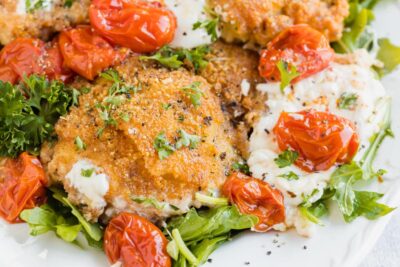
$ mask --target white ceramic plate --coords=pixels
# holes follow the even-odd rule
[[[205,265],[216,267],[227,266],[231,267],[248,266],[262,267],[267,266],[276,266],[287,267],[296,266],[319,267],[354,267],[365,257],[381,234],[390,218],[390,215],[375,221],[370,221],[360,218],[350,224],[344,223],[337,210],[333,209],[324,227],[320,227],[312,238],[303,238],[292,232],[283,233],[269,232],[265,234],[255,233],[244,233],[230,242],[224,245],[211,255],[211,262]],[[8,225],[0,219],[0,267],[71,267],[108,267],[107,260],[103,253],[91,249],[84,250],[57,239],[52,232],[38,237],[30,237],[27,225]],[[400,178],[400,160],[398,154],[400,150],[400,120],[398,116],[400,112],[400,69],[382,80],[389,93],[393,98],[393,130],[397,138],[385,141],[382,146],[375,165],[388,170],[385,182],[381,184],[370,184],[374,191],[384,192],[385,196],[382,201],[392,206],[400,206]],[[388,36],[395,44],[400,44],[400,2],[392,0],[379,4],[376,10],[377,18],[373,25],[380,37]]]

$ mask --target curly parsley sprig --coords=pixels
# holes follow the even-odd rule
[[[55,137],[54,130],[54,126],[60,117],[66,114],[73,102],[73,90],[67,87],[61,81],[49,81],[42,77],[36,75],[25,78],[24,82],[18,85],[14,85],[0,81],[0,156],[15,157],[23,151],[28,151],[32,153],[38,153],[40,146],[44,141],[53,139]]]

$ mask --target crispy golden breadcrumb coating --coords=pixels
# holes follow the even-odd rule
[[[348,14],[348,0],[208,0],[209,5],[220,16],[222,31],[222,37],[229,42],[240,42],[253,44],[263,47],[275,36],[284,29],[292,25],[297,24],[305,23],[324,33],[331,41],[338,40],[341,36],[343,29],[343,23],[344,19]]]
[[[56,126],[58,140],[53,149],[43,148],[42,157],[48,173],[53,180],[63,183],[70,199],[76,204],[82,205],[86,217],[94,221],[104,210],[93,208],[79,193],[79,189],[71,186],[65,177],[75,163],[79,160],[85,159],[102,168],[109,178],[110,188],[105,197],[107,204],[106,213],[109,217],[122,210],[135,212],[152,220],[156,220],[187,211],[189,206],[199,204],[192,201],[196,192],[218,189],[223,183],[232,163],[237,160],[236,153],[231,144],[231,130],[227,125],[218,99],[211,91],[210,85],[206,80],[183,69],[172,71],[163,68],[157,69],[138,61],[134,56],[117,68],[120,75],[131,85],[140,86],[141,90],[136,93],[125,96],[125,102],[113,110],[112,115],[117,121],[116,125],[106,127],[101,137],[97,137],[97,131],[105,125],[96,106],[104,100],[112,83],[100,78],[92,84],[82,82],[74,86],[91,88],[91,92],[80,97],[80,106],[72,109],[69,115],[59,121]],[[170,143],[175,144],[179,138],[178,130],[183,130],[190,134],[199,136],[201,140],[196,148],[181,147],[161,161],[154,146],[156,136],[163,132]],[[201,105],[194,107],[188,95],[180,89],[195,82],[199,82],[202,93]],[[139,197],[149,198],[162,202],[169,203],[180,209],[161,209],[131,200]],[[78,150],[74,144],[74,140],[78,135],[87,146],[86,150]],[[121,114],[128,115],[127,122],[122,118]]]
[[[259,75],[258,70],[259,55],[255,51],[245,50],[240,46],[218,42],[211,46],[211,53],[208,58],[210,62],[205,69],[201,71],[200,75],[204,77],[212,86],[213,92],[220,97],[223,109],[235,128],[235,136],[236,140],[234,143],[245,158],[248,153],[248,135],[251,130],[251,126],[257,121],[260,113],[265,110],[265,104],[266,96],[256,90],[255,85],[264,81]]]

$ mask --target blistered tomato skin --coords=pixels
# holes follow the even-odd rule
[[[129,48],[133,51],[139,53],[144,53],[156,51],[163,46],[169,43],[173,40],[177,24],[175,15],[163,5],[158,2],[151,2],[140,0],[93,0],[89,10],[89,14],[91,25],[99,34],[108,39],[111,43]]]
[[[0,167],[0,216],[11,223],[21,222],[19,215],[24,209],[30,209],[42,204],[46,201],[46,191],[45,187],[48,182],[41,164],[37,158],[24,152],[16,159],[7,159],[4,166]]]
[[[88,26],[78,26],[77,28],[64,31],[59,35],[59,45],[64,61],[64,65],[80,75],[90,80],[92,80],[103,70],[110,67],[119,62],[127,55],[128,49],[116,49],[106,40],[95,32]]]
[[[129,213],[123,212],[111,220],[105,231],[104,240],[104,249],[109,261],[113,264],[118,261],[121,262],[123,267],[171,267],[171,259],[167,253],[166,248],[168,242],[161,230],[145,218]]]
[[[273,189],[269,184],[259,179],[247,176],[241,173],[232,173],[228,178],[223,187],[222,192],[225,196],[229,198],[230,202],[236,205],[243,214],[249,214],[257,216],[259,220],[257,225],[254,228],[255,231],[264,232],[270,229],[273,225],[281,223],[285,221],[285,209],[283,201],[284,201],[282,193],[277,189]]]
[[[50,79],[59,79],[64,80],[69,77],[70,73],[63,66],[63,61],[57,46],[56,44],[45,45],[45,43],[38,39],[28,38],[17,38],[2,49],[0,53],[0,80],[4,82],[9,82],[14,84],[23,79],[23,78],[32,74],[45,75]]]
[[[328,39],[321,33],[307,25],[299,24],[288,28],[283,31],[268,44],[266,49],[262,50],[259,65],[259,72],[261,76],[271,81],[280,81],[280,73],[277,65],[281,59],[282,60],[288,63],[289,67],[295,66],[300,75],[290,82],[295,83],[325,69],[334,58],[334,50],[330,47]]]
[[[279,119],[273,130],[277,140],[278,145],[281,150],[291,149],[298,152],[299,156],[295,163],[299,167],[305,171],[310,172],[327,170],[335,164],[341,164],[350,162],[357,152],[359,144],[359,139],[353,123],[346,119],[327,112],[319,112],[312,109],[293,113],[282,112]]]

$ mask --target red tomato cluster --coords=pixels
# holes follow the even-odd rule
[[[5,164],[0,170],[0,216],[11,223],[20,222],[19,213],[25,209],[30,209],[44,203],[46,200],[46,191],[45,187],[48,182],[41,164],[37,158],[24,152],[16,159],[7,159]]]
[[[239,210],[243,213],[257,216],[259,220],[257,225],[254,228],[254,230],[262,232],[269,230],[273,225],[284,222],[285,218],[285,211],[282,194],[278,189],[274,189],[267,183],[259,179],[253,178],[240,173],[232,173],[223,186],[222,193],[229,198],[230,202],[238,206]]]
[[[336,163],[348,163],[355,155],[358,149],[359,143],[358,137],[353,123],[346,119],[327,112],[320,112],[313,110],[307,110],[293,113],[282,112],[278,121],[273,130],[277,140],[278,145],[281,150],[292,149],[298,152],[299,156],[295,163],[299,167],[304,170],[309,172],[326,170]]]
[[[89,12],[91,24],[96,31],[114,44],[130,48],[133,52],[141,53],[152,52],[171,42],[174,36],[176,27],[176,19],[173,13],[158,2],[152,2],[141,0],[93,0]]]
[[[0,80],[7,82],[16,83],[25,77],[34,74],[46,75],[50,79],[60,79],[64,81],[72,75],[71,70],[88,79],[92,80],[103,70],[123,60],[129,52],[128,48],[135,52],[142,53],[155,51],[172,41],[176,28],[176,19],[173,13],[158,2],[151,2],[140,0],[96,0],[91,3],[89,14],[93,29],[89,26],[80,26],[75,29],[68,29],[60,33],[59,39],[49,44],[45,43],[38,39],[28,38],[19,38],[4,47],[0,53]],[[126,48],[118,48],[117,46]]]
[[[171,260],[167,253],[166,248],[168,241],[158,227],[147,220],[139,216],[124,212],[123,212],[111,220],[106,229],[104,239],[104,249],[109,261],[113,264],[120,261],[124,267],[147,267],[151,266],[158,267],[171,267]]]
[[[268,44],[266,49],[262,50],[259,66],[259,71],[261,76],[269,80],[280,81],[280,72],[277,66],[280,60],[285,61],[290,67],[295,66],[300,75],[290,82],[294,83],[301,80],[326,68],[333,59],[334,57],[334,51],[330,47],[328,39],[321,33],[307,25],[300,24],[290,27],[283,31]]]
[[[64,59],[64,64],[78,74],[90,80],[92,80],[103,70],[123,60],[123,58],[127,55],[128,49],[115,49],[109,42],[92,30],[91,26],[80,26],[75,29],[71,29],[60,33],[59,40],[59,46]]]
[[[39,74],[48,76],[51,79],[59,79],[63,80],[67,79],[70,74],[68,70],[63,67],[63,60],[58,47],[57,43],[52,43],[46,44],[40,40],[31,38],[17,38],[2,49],[0,53],[0,80],[6,82],[15,83],[27,76],[34,74]]]

